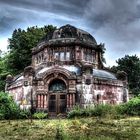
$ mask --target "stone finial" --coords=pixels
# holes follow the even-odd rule
[[[10,75],[7,75],[6,79],[6,83],[11,83],[13,80],[13,76],[9,74]]]
[[[31,66],[29,66],[25,68],[24,71],[24,76],[34,76],[35,72],[34,68]]]

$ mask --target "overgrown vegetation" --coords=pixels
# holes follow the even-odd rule
[[[9,96],[9,94],[4,92],[0,92],[0,118],[1,120],[5,119],[9,120],[14,119],[26,119],[30,117],[30,111],[28,110],[21,110],[19,106],[16,104],[11,96]]]
[[[37,112],[33,114],[33,118],[36,119],[44,119],[48,118],[48,114],[43,112]]]
[[[31,114],[30,109],[26,110],[24,110],[20,109],[19,105],[16,104],[11,96],[10,97],[8,93],[0,92],[0,120],[4,120],[4,119],[8,120],[15,119],[30,119],[31,117]],[[48,114],[43,112],[37,112],[33,114],[32,117],[35,119],[44,119],[48,118]]]
[[[8,96],[8,94],[3,92],[0,92],[0,118],[3,119],[14,119],[18,117],[19,115],[20,109],[19,108],[13,100],[11,96]]]
[[[12,120],[10,126],[5,120],[1,121],[0,122],[0,139],[3,140],[7,140],[16,139],[21,140],[25,139],[42,140],[126,140],[139,140],[140,138],[140,118],[136,117],[116,120],[111,119],[111,120],[104,118],[93,117],[89,117],[87,118],[81,118],[77,119],[77,118],[69,120],[65,119],[59,120],[55,119],[51,120],[34,120],[32,124],[27,120],[13,121]]]
[[[98,105],[94,107],[80,108],[79,106],[75,106],[69,113],[68,111],[68,118],[81,117],[92,117],[90,116],[97,117],[104,117],[113,119],[125,117],[123,116],[136,116],[136,115],[140,116],[140,96],[139,96],[132,99],[128,102],[124,104],[118,105],[113,105],[113,106],[108,104],[104,105]],[[14,119],[26,119],[30,118],[31,115],[30,110],[21,110],[19,106],[14,102],[12,97],[7,94],[9,93],[0,92],[0,119],[9,119],[7,120]],[[37,112],[33,114],[33,118],[36,119],[44,119],[48,117],[48,114],[43,112]]]
[[[20,140],[25,139],[31,139],[38,140],[42,139],[53,140],[92,140],[92,139],[96,140],[112,140],[117,139],[122,140],[126,139],[130,139],[140,140],[140,117],[130,118],[131,114],[133,116],[140,115],[140,97],[133,98],[127,103],[120,105],[116,106],[106,105],[99,105],[95,107],[89,107],[85,109],[81,109],[80,107],[76,106],[72,111],[68,113],[68,118],[72,119],[64,119],[52,120],[46,119],[48,116],[48,114],[43,112],[38,112],[33,114],[33,118],[40,120],[33,120],[32,123],[28,120],[30,117],[30,112],[26,110],[20,110],[19,106],[15,104],[12,98],[6,93],[0,92],[0,120],[1,118],[0,125],[0,139],[5,140],[16,139]],[[10,120],[10,125],[6,119]],[[20,121],[10,119],[20,119]]]
[[[120,110],[119,108],[118,113],[130,115],[134,116],[135,115],[139,115],[140,117],[140,96],[133,98],[128,102],[124,104],[120,105]]]
[[[101,117],[105,117],[114,119],[119,118],[126,117],[124,116],[129,116],[140,115],[140,96],[136,97],[132,99],[128,102],[124,104],[118,105],[108,105],[110,104],[102,105],[103,104],[99,105],[98,105],[94,107],[81,108],[78,106],[75,107],[72,111],[68,112],[68,118],[81,117],[91,116],[98,117],[96,116]]]

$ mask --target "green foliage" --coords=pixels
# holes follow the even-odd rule
[[[122,114],[133,115],[140,115],[140,96],[133,98],[128,102],[124,104],[120,105],[120,111]]]
[[[100,118],[98,119],[94,117],[89,117],[87,118],[77,118],[69,120],[67,119],[61,119],[61,121],[57,119],[43,120],[42,121],[38,120],[34,120],[33,123],[29,123],[31,122],[27,120],[19,120],[21,121],[12,120],[10,125],[8,124],[6,120],[1,121],[0,126],[0,139],[3,140],[12,140],[16,139],[20,140],[24,138],[24,139],[29,140],[58,140],[62,139],[67,140],[139,140],[140,138],[140,118],[138,117],[131,117],[123,119],[116,120],[112,119]]]
[[[3,120],[4,118],[4,113],[0,113],[0,120]]]
[[[1,58],[0,59],[0,91],[4,91],[5,89],[5,81],[6,77],[9,73],[7,68],[6,65],[6,61],[7,57],[5,54],[5,57]]]
[[[67,117],[70,118],[79,117],[90,116],[91,111],[92,111],[91,107],[85,108],[80,108],[79,106],[75,106],[73,109],[73,111],[72,109],[69,113],[68,111]]]
[[[8,95],[8,93],[0,92],[0,115],[2,120],[3,118],[6,119],[14,119],[18,118],[20,111],[20,109],[19,108],[13,100],[11,96]]]
[[[26,29],[28,30],[16,29],[14,30],[11,38],[9,38],[9,47],[8,45],[9,50],[8,54],[5,54],[2,58],[1,55],[1,49],[0,52],[0,91],[4,91],[5,85],[5,81],[6,77],[8,74],[12,74],[13,76],[19,74],[23,71],[25,67],[31,64],[31,62],[32,48],[36,46],[38,42],[50,32],[57,28],[51,25],[49,25],[41,28],[37,27],[30,27]]]
[[[22,119],[29,119],[30,115],[30,111],[28,110],[20,110],[19,117],[17,118]]]
[[[33,114],[33,118],[36,119],[44,119],[48,117],[48,114],[43,112],[37,112]]]
[[[7,120],[14,119],[28,119],[30,115],[30,114],[29,110],[21,110],[19,107],[14,101],[12,97],[7,94],[9,93],[0,92],[0,119],[9,119]]]
[[[134,55],[134,56],[125,55],[125,57],[121,58],[116,61],[118,65],[117,66],[113,66],[111,69],[115,72],[119,71],[123,71],[127,73],[129,87],[131,92],[135,95],[138,95],[140,92],[140,58],[139,60],[138,56]]]
[[[112,106],[107,104],[105,105],[101,105],[103,104],[99,105],[98,105],[94,107],[90,107],[84,108],[76,107],[72,110],[69,112],[68,113],[68,118],[80,117],[95,116],[102,117],[106,117],[104,116],[108,117],[111,116],[109,117],[114,118],[118,115],[117,114],[116,106]]]
[[[108,105],[104,105],[100,104],[102,105],[98,105],[95,107],[93,112],[92,115],[99,116],[105,116],[106,114],[111,112],[112,106],[107,104]]]
[[[8,56],[7,63],[9,69],[11,73],[18,74],[23,71],[23,69],[27,66],[31,64],[31,57],[32,53],[31,52],[33,47],[35,47],[40,40],[48,33],[54,30],[56,27],[51,26],[53,25],[49,25],[47,26],[42,27],[44,28],[33,27],[27,28],[27,30],[26,31],[19,28],[19,29],[14,30],[14,31],[11,38],[9,40],[9,46],[10,52]]]
[[[68,118],[81,117],[85,117],[90,116],[101,117],[112,118],[116,119],[125,117],[127,114],[127,116],[131,115],[136,116],[134,115],[139,115],[140,117],[140,96],[133,98],[128,102],[124,104],[118,105],[113,105],[113,106],[108,104],[104,105],[103,104],[95,106],[95,107],[80,108],[79,106],[74,107],[72,111],[71,109],[70,113],[69,111],[67,116]]]
[[[64,140],[61,128],[59,127],[57,127],[56,132],[56,134],[55,139],[58,140]]]

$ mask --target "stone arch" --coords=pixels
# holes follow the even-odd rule
[[[49,73],[46,73],[46,74],[44,78],[44,82],[47,95],[48,99],[48,111],[49,115],[56,115],[60,113],[65,114],[67,109],[68,98],[67,98],[69,90],[68,91],[69,87],[69,78],[70,78],[68,74],[64,72],[63,73],[60,71],[52,70],[54,71],[49,71]],[[55,81],[56,79],[56,87],[58,83],[57,83],[59,80],[63,82],[65,86],[65,88],[61,90],[57,89],[59,90],[49,90],[51,85],[51,82],[52,84],[54,80]]]
[[[46,91],[48,92],[49,90],[49,85],[53,80],[57,79],[62,80],[65,84],[66,85],[66,89],[68,89],[68,80],[65,76],[65,78],[59,75],[58,76],[54,76],[54,74],[52,74],[48,75],[44,80],[44,83]]]
[[[76,79],[76,76],[74,75],[70,72],[69,71],[62,68],[57,68],[55,69],[50,69],[47,71],[45,73],[43,77],[45,77],[43,79],[46,91],[48,92],[48,86],[51,81],[55,79],[59,79],[65,82],[67,88],[68,90],[69,84],[69,80],[72,79]]]
[[[42,81],[43,79],[44,83],[44,86],[45,94],[47,97],[47,106],[49,114],[50,115],[56,115],[58,113],[66,113],[66,110],[70,110],[75,104],[75,100],[76,88],[76,75],[67,70],[66,70],[62,68],[56,68],[54,69],[50,69],[46,71],[43,75]],[[54,80],[58,80],[56,79],[61,80],[65,83],[66,87],[65,90],[57,91],[49,91],[49,84]],[[53,104],[52,102],[54,102],[54,106]],[[65,106],[60,106],[63,105]]]
[[[42,79],[46,79],[49,75],[54,74],[55,77],[59,76],[57,75],[60,74],[58,75],[62,74],[64,78],[65,76],[67,80],[68,79],[75,79],[76,77],[76,75],[75,75],[69,71],[63,68],[52,68],[54,69],[50,69],[45,72],[43,77],[45,77]]]

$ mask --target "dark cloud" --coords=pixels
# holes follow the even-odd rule
[[[100,0],[96,1],[97,0],[91,0],[85,9],[84,17],[88,22],[88,26],[93,27],[93,31],[95,35],[99,42],[105,42],[107,50],[106,55],[106,56],[111,63],[117,58],[122,57],[126,54],[138,54],[140,57],[140,42],[139,38],[140,34],[140,4],[138,0],[132,0],[134,1],[128,0],[103,0],[105,1]]]
[[[83,9],[83,7],[87,4],[89,0],[82,0],[84,1],[76,0],[77,1],[72,0],[68,1],[64,0],[57,0],[53,1],[49,0],[36,1],[32,0],[4,0],[0,2],[7,5],[10,5],[16,7],[21,7],[27,9],[42,11],[46,11],[54,13],[58,13],[56,12],[63,14],[69,14],[69,16],[74,15],[80,15],[82,13]]]
[[[11,32],[16,28],[20,27],[22,28],[26,28],[29,26],[38,25],[42,26],[46,24],[51,24],[59,26],[69,23],[88,31],[96,38],[98,43],[103,42],[106,44],[107,51],[106,52],[107,61],[111,64],[116,58],[122,57],[126,54],[138,54],[140,57],[140,42],[139,38],[140,34],[140,0],[54,0],[56,1],[48,0],[43,0],[39,1],[31,0],[0,0],[0,35],[2,36],[7,33]]]
[[[0,33],[6,33],[7,30],[8,34],[10,29],[13,30],[13,28],[17,28],[18,26],[16,25],[22,26],[25,24],[27,25],[25,26],[40,24],[40,23],[45,24],[49,23],[50,22],[53,24],[55,22],[59,23],[56,25],[60,25],[58,24],[66,22],[72,23],[74,19],[77,20],[81,17],[82,17],[82,8],[85,4],[86,0],[82,2],[78,1],[74,2],[74,0],[69,2],[70,1],[61,0],[60,2],[59,0],[53,1],[44,0],[40,1],[28,0],[1,0],[0,3],[0,14],[1,12],[0,21]],[[77,4],[81,5],[80,6],[80,8],[77,8]]]

